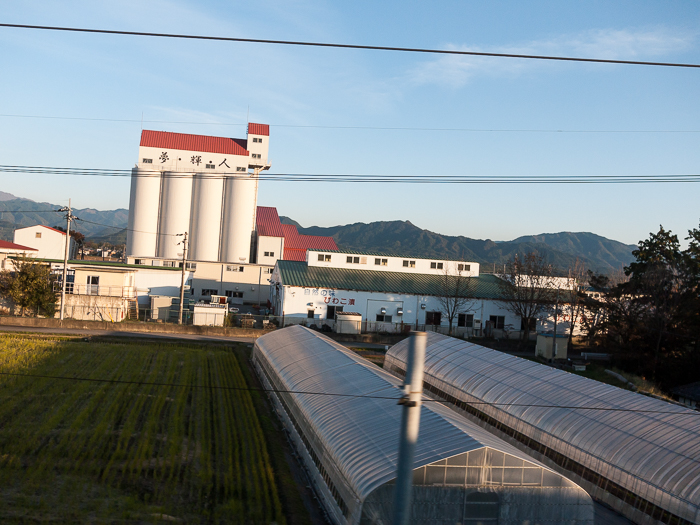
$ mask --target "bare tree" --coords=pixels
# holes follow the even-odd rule
[[[573,334],[577,323],[583,312],[584,305],[583,304],[582,289],[585,284],[587,275],[585,264],[577,257],[574,262],[570,267],[568,272],[567,287],[563,292],[562,297],[564,305],[562,309],[569,319],[568,349],[571,350],[573,346]]]
[[[551,308],[553,302],[555,289],[552,266],[546,263],[544,257],[535,252],[530,252],[521,257],[516,256],[506,266],[505,273],[499,276],[500,301],[504,304],[505,309],[520,317],[522,322],[521,340],[528,341],[532,323],[544,312]]]
[[[465,313],[472,309],[476,302],[473,298],[473,284],[472,277],[463,275],[461,270],[451,270],[447,264],[441,276],[440,287],[440,294],[437,298],[440,308],[441,313],[448,321],[448,334],[452,334],[454,322],[459,313]]]

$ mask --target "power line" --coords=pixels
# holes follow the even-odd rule
[[[584,130],[562,129],[526,129],[508,128],[498,129],[494,128],[422,127],[398,126],[362,126],[279,124],[270,123],[270,127],[286,128],[317,129],[364,130],[397,131],[460,132],[507,133],[555,133],[578,134],[623,134],[627,133],[634,134],[651,134],[655,133],[666,134],[700,133],[700,130]],[[207,122],[129,119],[96,118],[9,114],[0,114],[0,117],[15,118],[24,118],[64,120],[140,123],[204,125],[219,126],[246,126],[248,123]]]
[[[257,175],[215,171],[202,172],[193,170],[192,172],[168,172],[167,179],[175,179],[201,177],[210,180],[220,180],[245,177],[249,180],[287,182],[308,182],[363,183],[438,184],[617,184],[642,183],[700,183],[700,174],[661,174],[639,175],[447,175],[431,174],[409,175],[345,174],[263,173]],[[161,178],[162,172],[157,170],[132,172],[132,170],[71,168],[63,167],[41,167],[0,165],[0,172],[34,174],[48,174],[78,176],[109,177]]]
[[[248,38],[177,34],[173,33],[162,33],[96,29],[1,23],[0,27],[86,33],[119,35],[124,36],[141,36],[182,39],[268,44],[311,47],[335,48],[365,50],[403,52],[414,53],[490,57],[560,61],[655,66],[692,68],[700,68],[700,64],[638,61],[575,57],[502,53],[416,48],[331,43]]]
[[[349,394],[337,393],[260,388],[222,386],[214,385],[201,385],[120,380],[112,379],[100,379],[34,374],[28,374],[8,372],[0,372],[0,375],[34,378],[86,382],[104,383],[177,388],[189,388],[232,391],[279,393],[335,397],[378,399],[400,401],[400,397],[359,394]],[[471,405],[485,405],[499,407],[553,408],[560,409],[642,413],[675,414],[683,415],[687,414],[700,415],[700,412],[684,409],[688,412],[660,410],[646,410],[605,407],[596,407],[540,404],[514,403],[496,403],[481,401],[464,401]],[[444,404],[452,404],[438,399],[425,398],[422,402],[434,402]]]

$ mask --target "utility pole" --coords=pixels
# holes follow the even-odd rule
[[[557,326],[558,312],[559,292],[559,288],[557,288],[554,315],[554,323],[553,346],[553,350],[552,355],[554,360],[557,356]]]
[[[404,406],[402,417],[396,480],[394,494],[393,525],[408,525],[410,519],[413,467],[415,449],[419,431],[422,392],[427,335],[427,332],[412,332],[409,341],[408,355],[404,383],[404,394],[397,404]]]
[[[64,255],[64,263],[62,277],[62,284],[60,308],[60,321],[64,320],[65,301],[67,274],[67,264],[70,245],[70,225],[72,220],[80,220],[72,214],[71,199],[69,199],[69,203],[67,207],[60,208],[57,212],[67,212],[65,216],[67,223],[65,235],[66,237]]]
[[[184,293],[185,280],[186,276],[187,254],[188,241],[187,240],[188,233],[186,231],[182,242],[177,244],[183,244],[182,272],[181,276],[180,299],[178,318],[178,324],[182,324],[183,311]]]

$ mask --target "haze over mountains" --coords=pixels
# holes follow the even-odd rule
[[[303,227],[288,217],[280,217],[283,223],[297,225],[301,234],[332,236],[341,249],[455,259],[478,262],[486,272],[512,259],[514,255],[535,251],[545,256],[550,263],[561,269],[567,269],[578,257],[595,271],[609,273],[629,264],[633,260],[632,252],[637,246],[624,244],[589,232],[566,232],[525,236],[509,241],[498,242],[490,240],[473,239],[468,237],[443,235],[420,228],[408,221],[387,221],[368,223],[359,223],[330,227]],[[14,229],[37,224],[52,226],[66,226],[62,214],[55,212],[60,206],[47,203],[39,203],[0,191],[0,239],[12,241]],[[103,211],[88,208],[74,210],[74,214],[81,219],[74,227],[85,235],[87,241],[106,242],[121,244],[125,242],[128,210],[122,209]]]

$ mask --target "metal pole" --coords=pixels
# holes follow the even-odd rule
[[[558,310],[559,292],[559,288],[557,288],[557,292],[556,296],[554,316],[554,323],[553,346],[553,359],[557,358],[557,318]]]
[[[187,254],[187,237],[188,233],[186,231],[182,242],[183,246],[182,272],[181,276],[180,299],[179,309],[178,316],[178,324],[182,325],[184,294],[185,278],[186,274]]]
[[[412,332],[409,342],[408,356],[404,384],[404,395],[398,403],[404,406],[402,417],[396,480],[394,494],[394,513],[393,525],[408,525],[410,518],[413,468],[415,449],[419,431],[424,366],[427,337],[427,332]]]
[[[64,320],[65,298],[66,291],[67,269],[68,254],[70,245],[70,224],[72,219],[71,200],[70,198],[68,208],[63,208],[58,211],[67,211],[66,220],[67,220],[65,249],[64,252],[64,263],[62,275],[62,284],[60,308],[60,321]]]

